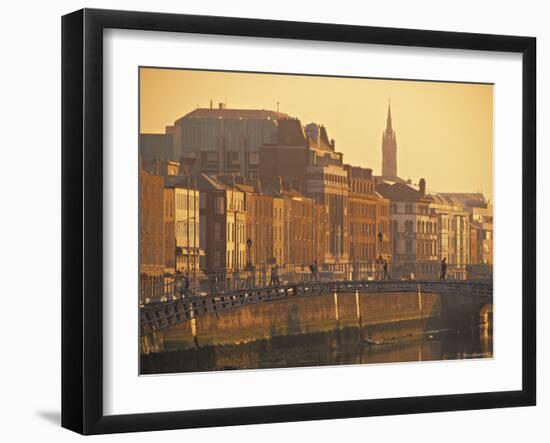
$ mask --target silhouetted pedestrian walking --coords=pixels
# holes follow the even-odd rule
[[[276,265],[272,267],[271,272],[271,276],[270,285],[275,286],[280,284],[277,270],[277,266]]]
[[[317,260],[314,260],[313,265],[312,263],[309,267],[312,274],[312,277],[313,281],[318,281],[318,267]]]
[[[212,276],[210,279],[210,294],[216,296],[218,292],[217,283],[217,278],[216,276]]]
[[[447,265],[446,261],[446,257],[444,257],[441,262],[440,269],[440,280],[446,280]]]

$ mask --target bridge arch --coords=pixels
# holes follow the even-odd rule
[[[488,301],[479,306],[478,313],[479,324],[482,325],[486,325],[493,322],[493,303]]]

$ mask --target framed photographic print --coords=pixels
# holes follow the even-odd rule
[[[84,434],[124,432],[535,405],[536,398],[535,275],[536,240],[535,107],[535,38],[231,18],[85,9],[62,17],[63,294],[62,313],[62,426]]]

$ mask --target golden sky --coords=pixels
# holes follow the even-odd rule
[[[472,192],[481,191],[492,200],[493,140],[493,85],[389,80],[258,74],[141,68],[140,85],[140,133],[160,133],[177,119],[197,107],[209,107],[210,101],[227,103],[228,108],[268,109],[276,110],[278,101],[280,111],[300,119],[304,125],[310,122],[322,124],[327,128],[328,136],[336,140],[336,149],[344,154],[344,162],[373,169],[375,174],[381,173],[381,142],[390,97],[393,123],[397,138],[398,175],[415,183],[422,177],[426,179],[428,192]]]

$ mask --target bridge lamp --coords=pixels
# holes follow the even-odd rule
[[[247,268],[249,268],[249,271],[252,267],[251,256],[251,248],[253,244],[253,242],[249,237],[246,242],[246,245],[248,253],[248,259]]]

